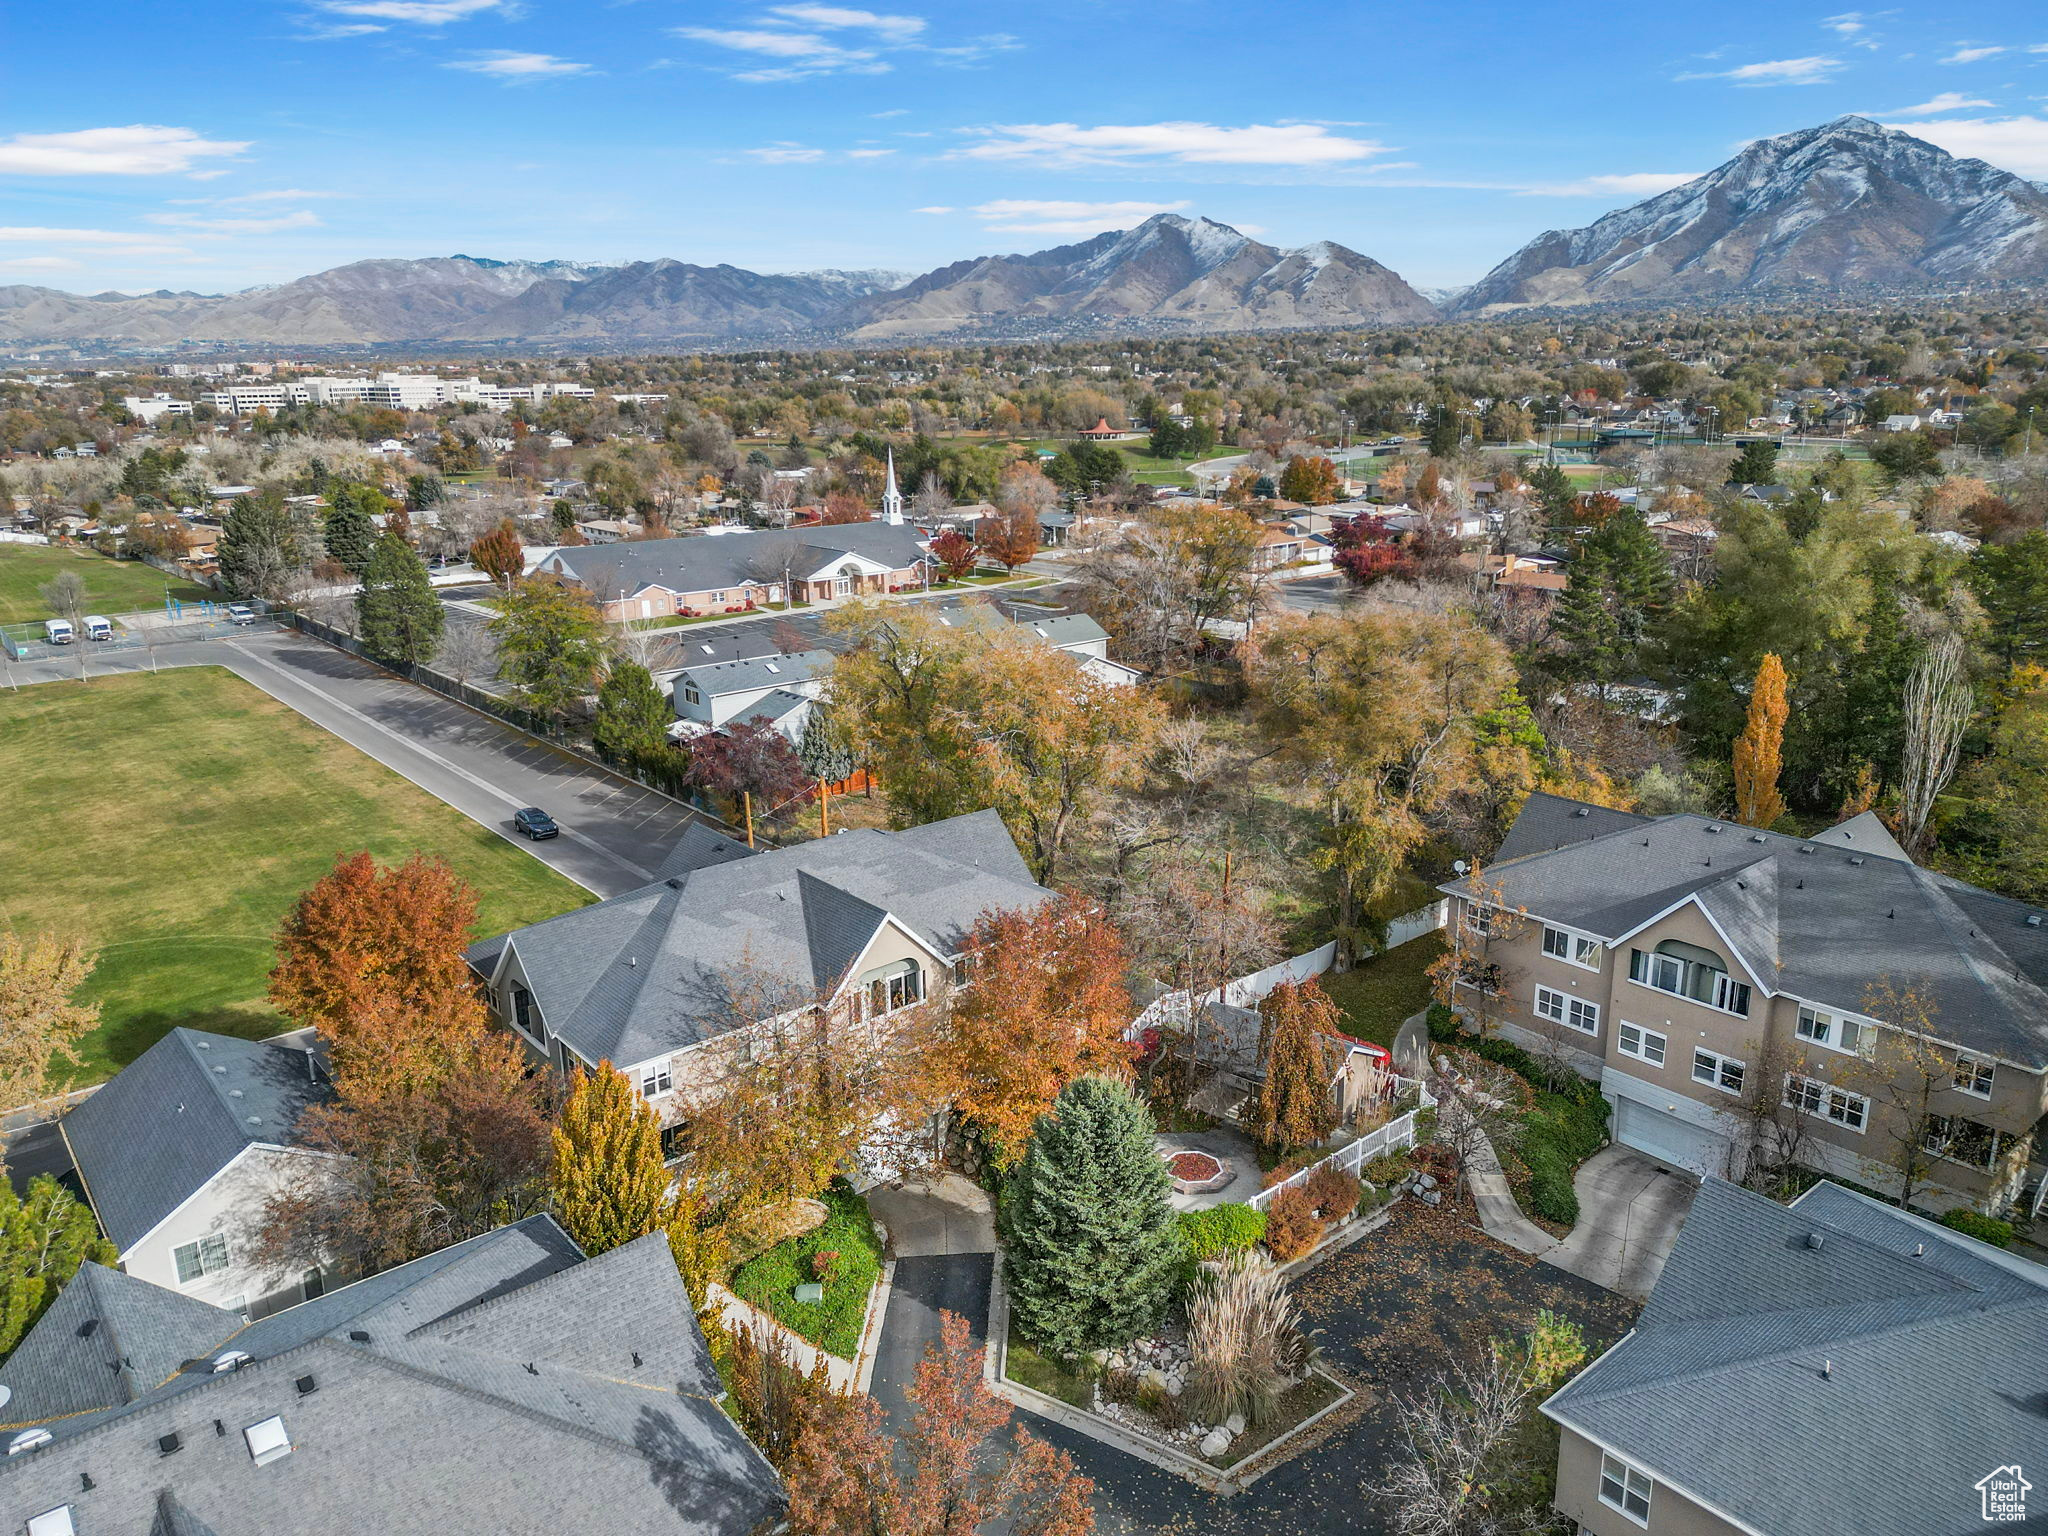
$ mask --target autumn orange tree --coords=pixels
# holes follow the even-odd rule
[[[1290,460],[1282,472],[1278,487],[1281,496],[1285,499],[1311,505],[1325,505],[1342,499],[1342,483],[1335,464],[1327,457],[1303,455]]]
[[[976,530],[981,551],[1009,572],[1033,558],[1040,546],[1040,527],[1037,513],[1029,507],[1020,505],[999,512],[995,517],[983,519]]]
[[[94,968],[94,957],[79,938],[46,934],[23,938],[12,932],[0,932],[0,1110],[32,1106],[51,1092],[51,1068],[59,1061],[81,1065],[76,1043],[99,1024],[99,1005],[78,1002],[75,996]]]
[[[901,1443],[901,1467],[879,1403],[862,1393],[816,1397],[785,1470],[790,1528],[800,1536],[972,1536],[992,1523],[1013,1536],[1089,1536],[1093,1529],[1092,1482],[1075,1471],[1071,1458],[1019,1425],[1003,1436],[1012,1413],[983,1383],[983,1350],[972,1347],[965,1319],[942,1311],[940,1338],[928,1347],[907,1395],[913,1410]]]
[[[472,564],[492,578],[495,583],[509,588],[512,582],[524,569],[523,546],[512,521],[508,517],[471,545],[469,553]]]
[[[1134,1012],[1125,984],[1124,942],[1098,905],[1072,894],[1032,909],[983,913],[969,937],[970,984],[957,992],[930,1062],[936,1096],[982,1127],[1002,1161],[1020,1156],[1032,1127],[1069,1083],[1085,1075],[1125,1076],[1132,1060],[1123,1036]]]
[[[1339,1032],[1339,1009],[1313,978],[1301,983],[1281,982],[1260,1003],[1260,1058],[1264,1071],[1250,1128],[1255,1138],[1270,1150],[1319,1146],[1335,1130],[1338,1116],[1331,1091],[1332,1070],[1323,1041]]]
[[[1759,664],[1752,687],[1745,726],[1734,742],[1731,767],[1736,797],[1735,819],[1746,826],[1769,828],[1785,813],[1786,805],[1779,788],[1784,732],[1788,713],[1786,673],[1778,654],[1766,653]]]

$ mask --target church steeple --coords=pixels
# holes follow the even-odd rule
[[[899,489],[893,462],[893,446],[887,450],[887,474],[886,485],[881,498],[881,522],[899,526],[903,521],[903,499]]]

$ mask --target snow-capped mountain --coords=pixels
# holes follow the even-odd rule
[[[855,339],[880,339],[957,333],[1010,334],[1072,322],[1100,326],[1158,325],[1212,331],[1424,321],[1435,317],[1434,308],[1393,271],[1363,255],[1327,241],[1286,252],[1209,219],[1161,213],[1128,231],[1109,231],[1083,242],[1030,254],[982,256],[949,265],[855,306],[848,320]]]
[[[1457,315],[1494,313],[1517,307],[1781,293],[1799,290],[1934,289],[1966,282],[2004,283],[2048,280],[2048,199],[2036,185],[1975,159],[1960,159],[1925,141],[1862,117],[1848,116],[1815,128],[1757,141],[1707,175],[1575,230],[1553,230],[1538,237],[1463,293],[1453,307]]]

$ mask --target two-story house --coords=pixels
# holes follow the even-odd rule
[[[321,1293],[330,1278],[317,1268],[287,1276],[270,1273],[255,1257],[268,1199],[295,1183],[322,1155],[294,1144],[298,1118],[307,1107],[330,1099],[331,1088],[318,1050],[277,1041],[257,1042],[177,1027],[68,1113],[59,1127],[84,1190],[126,1273],[235,1313],[258,1316]]]
[[[1788,1206],[1712,1178],[1702,1186],[1650,1298],[1627,1335],[1548,1399],[1541,1410],[1561,1432],[1554,1505],[1586,1536],[1944,1536],[2041,1523],[2040,1507],[2009,1513],[2026,1473],[2048,1463],[2048,1354],[2048,1269],[1825,1181]]]
[[[822,678],[831,668],[834,653],[824,648],[786,654],[771,654],[693,666],[676,673],[671,684],[672,704],[678,718],[670,735],[685,739],[737,723],[771,724],[793,742],[801,742],[811,703],[822,692]]]
[[[670,1122],[684,1111],[693,1090],[717,1081],[731,1062],[746,1060],[749,1032],[813,1008],[838,1009],[864,1023],[937,995],[957,974],[971,930],[983,912],[1034,907],[1054,894],[1035,883],[999,815],[983,811],[899,831],[855,830],[781,849],[756,851],[693,823],[651,885],[485,941],[468,952],[498,1018],[535,1055],[565,1072],[610,1060]]]
[[[1689,814],[1650,818],[1539,794],[1531,797],[1491,866],[1445,887],[1468,949],[1483,950],[1507,1036],[1567,1056],[1613,1103],[1615,1140],[1701,1174],[1739,1175],[1759,1110],[1796,1117],[1804,1164],[1868,1186],[1896,1188],[1908,1137],[1923,1145],[1928,1206],[2002,1207],[2021,1197],[2048,1088],[2048,913],[1915,866],[1872,814],[1857,817],[1807,840]]]

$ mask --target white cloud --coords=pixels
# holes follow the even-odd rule
[[[748,68],[734,73],[738,80],[756,82],[787,81],[834,73],[884,73],[892,67],[872,50],[844,48],[814,33],[760,29],[729,29],[687,27],[675,29],[676,35],[730,50],[788,62],[773,66]]]
[[[308,210],[299,210],[294,212],[269,218],[212,218],[201,215],[181,213],[153,213],[145,216],[148,222],[208,234],[252,234],[271,233],[289,229],[317,227],[323,222]]]
[[[445,67],[478,73],[510,84],[529,83],[542,79],[587,73],[591,66],[542,53],[495,50],[477,54],[469,59],[449,62]]]
[[[138,124],[49,134],[22,134],[0,141],[0,174],[68,176],[87,175],[158,175],[192,171],[195,162],[206,158],[236,156],[250,147],[247,141],[209,141],[188,128]]]
[[[943,205],[933,205],[918,208],[912,211],[920,214],[929,215],[944,215],[953,213],[957,211],[954,207]]]
[[[1944,65],[1962,65],[1997,56],[2009,50],[2003,46],[1970,46],[1966,45],[1957,47],[1955,52],[1937,61]]]
[[[506,0],[316,0],[320,10],[330,14],[409,23],[436,27],[496,10],[511,10]],[[374,29],[358,27],[335,28],[337,33],[352,33]]]
[[[991,231],[1061,234],[1095,234],[1105,230],[1129,228],[1156,214],[1177,211],[1189,206],[1185,201],[1162,203],[1128,201],[1112,202],[1088,202],[1053,200],[995,200],[978,205],[970,210]],[[928,209],[919,212],[937,212],[942,210]]]
[[[262,190],[222,197],[211,201],[223,206],[257,204],[270,202],[336,198],[346,195],[336,192],[291,188]]]
[[[1848,12],[1823,19],[1821,25],[1845,38],[1852,38],[1866,30],[1866,25],[1861,12]]]
[[[1701,173],[1623,173],[1590,176],[1568,183],[1538,184],[1519,189],[1526,195],[1555,196],[1599,196],[1612,195],[1633,198],[1649,197],[1695,180]]]
[[[0,260],[0,270],[47,271],[73,270],[81,268],[84,264],[73,258],[50,255],[42,255]]]
[[[813,163],[823,160],[827,154],[823,149],[792,143],[783,143],[742,151],[745,156],[758,162],[770,164]]]
[[[1921,116],[1965,109],[1994,107],[1995,103],[1988,100],[1968,97],[1959,92],[1941,92],[1923,103],[1869,115],[1878,116]]]
[[[904,108],[894,108],[867,114],[872,119],[879,120],[890,119],[907,115],[909,110]]]
[[[1224,126],[1186,121],[1085,127],[1071,123],[994,125],[970,130],[981,140],[956,152],[961,158],[1035,162],[1052,165],[1118,164],[1142,161],[1196,164],[1319,166],[1347,163],[1390,152],[1378,142],[1340,136],[1316,124]]]
[[[850,159],[878,159],[894,155],[897,151],[886,148],[860,148],[848,151],[846,156]]]
[[[770,15],[822,29],[849,29],[866,30],[895,41],[907,41],[915,38],[926,29],[927,23],[923,18],[905,15],[887,15],[865,10],[818,4],[803,3],[770,7]]]
[[[192,255],[188,247],[168,242],[162,235],[149,232],[32,226],[0,227],[0,244],[36,244],[58,247],[117,250],[128,255]]]
[[[2031,178],[2048,178],[2048,118],[2019,116],[2003,118],[1954,119],[1888,125],[1935,144],[1957,156],[1980,158],[2012,173]]]
[[[1801,58],[1758,62],[1723,71],[1682,74],[1675,78],[1682,80],[1725,79],[1745,87],[1788,85],[1815,85],[1824,83],[1843,66],[1841,60],[1828,56],[1810,56]]]

